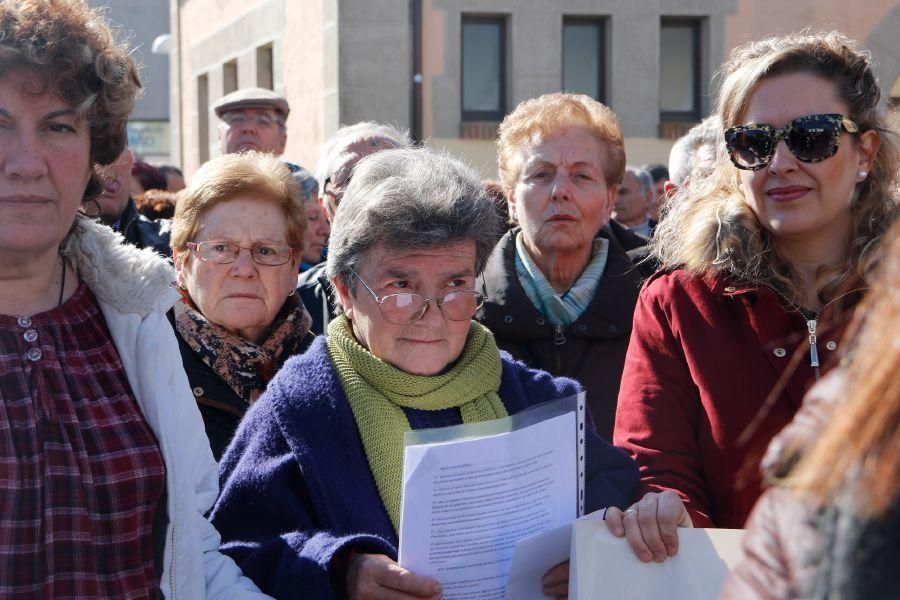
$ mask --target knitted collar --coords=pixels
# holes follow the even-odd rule
[[[292,294],[284,304],[273,322],[270,334],[262,344],[256,344],[230,332],[209,320],[197,310],[189,298],[184,298],[174,306],[175,325],[178,332],[191,348],[238,396],[250,404],[256,400],[275,373],[288,358],[297,353],[310,329],[312,319],[296,296]]]
[[[458,406],[464,423],[480,422],[507,416],[507,412],[498,395],[502,368],[499,351],[491,333],[479,323],[472,322],[465,347],[456,363],[445,373],[434,376],[417,376],[402,371],[374,356],[355,339],[350,322],[344,314],[329,323],[327,343],[328,352],[351,408],[377,488],[395,530],[399,531],[402,488],[403,434],[411,429],[403,408],[422,410],[441,410]]]

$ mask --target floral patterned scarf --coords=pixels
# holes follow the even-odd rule
[[[179,334],[197,354],[239,397],[252,404],[262,392],[269,381],[286,360],[298,352],[310,330],[311,317],[295,294],[287,299],[271,325],[271,330],[266,340],[259,345],[230,332],[207,319],[188,298],[184,298],[174,306],[175,325]]]

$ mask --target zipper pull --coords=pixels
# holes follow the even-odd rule
[[[814,319],[807,320],[807,326],[810,336],[809,334],[810,353],[811,367],[815,368],[820,367],[817,349],[817,337],[816,335],[817,321],[814,317]]]
[[[555,339],[554,341],[556,346],[560,346],[566,344],[566,339],[564,335],[564,329],[562,325],[555,325],[554,328]]]

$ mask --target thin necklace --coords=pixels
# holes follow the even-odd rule
[[[63,299],[65,287],[66,275],[67,270],[66,265],[65,258],[61,256],[62,270],[61,283],[58,300],[57,307],[61,306]]]
[[[802,309],[789,300],[787,297],[774,287],[770,285],[768,287],[774,291],[804,320],[808,333],[808,339],[810,346],[810,365],[814,370],[815,377],[817,380],[821,377],[820,368],[820,364],[817,347],[817,331],[818,319],[824,310],[839,299],[851,294],[864,291],[870,289],[867,287],[855,288],[844,293],[834,298],[821,307],[818,311],[812,311],[812,318],[808,318]]]

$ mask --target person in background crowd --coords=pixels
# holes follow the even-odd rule
[[[139,213],[151,220],[164,219],[171,219],[174,215],[178,195],[174,193],[161,190],[155,190],[151,189],[134,198],[135,205]]]
[[[174,274],[166,261],[151,251],[121,243],[123,238],[78,211],[104,188],[97,168],[118,161],[126,142],[125,125],[141,84],[127,48],[115,42],[107,23],[81,0],[0,0],[0,335],[0,461],[3,483],[0,507],[0,598],[115,598],[264,598],[231,560],[218,552],[219,536],[204,516],[218,493],[214,464],[165,313],[178,296],[170,286]]]
[[[578,383],[527,368],[499,351],[489,331],[471,319],[483,298],[475,288],[477,278],[503,228],[477,174],[458,161],[424,149],[388,149],[361,161],[335,215],[327,263],[343,311],[304,355],[287,363],[245,417],[220,466],[222,493],[211,517],[223,533],[223,547],[265,591],[279,598],[440,598],[441,589],[435,580],[405,570],[397,564],[404,432],[413,429],[442,427],[501,418],[540,402],[569,396],[580,389]],[[590,509],[629,502],[637,475],[633,464],[623,453],[591,434],[587,436],[586,505]]]
[[[90,201],[88,213],[93,214],[98,211],[100,221],[122,234],[127,242],[139,248],[149,247],[164,256],[171,256],[171,251],[169,246],[170,224],[167,220],[151,220],[139,213],[130,194],[131,175],[134,158],[130,149],[126,147],[111,165],[104,167],[101,175],[104,183],[102,193]]]
[[[333,222],[335,212],[351,180],[354,168],[363,158],[385,149],[411,147],[412,143],[407,133],[389,125],[370,122],[361,122],[338,129],[322,146],[316,174],[319,184],[319,197],[329,222]],[[310,312],[313,320],[312,331],[318,335],[324,334],[329,322],[333,319],[336,299],[333,294],[329,280],[325,273],[325,263],[322,262],[299,275],[297,290],[304,304]]]
[[[665,185],[669,178],[669,169],[665,166],[661,164],[652,163],[641,166],[641,168],[649,173],[653,181],[654,194],[650,209],[648,213],[649,218],[658,222],[659,218],[659,209],[664,204],[666,196],[665,189]]]
[[[644,286],[635,312],[633,333],[622,379],[614,440],[639,462],[643,499],[624,513],[624,527],[641,560],[662,560],[672,553],[671,543],[677,522],[703,527],[742,528],[760,493],[759,459],[773,436],[791,421],[809,387],[832,362],[850,311],[864,294],[876,248],[897,213],[898,143],[885,124],[884,103],[867,53],[836,31],[819,35],[784,35],[735,48],[725,66],[719,105],[727,148],[711,174],[691,182],[660,223],[650,246],[664,268]],[[653,519],[664,494],[668,499],[675,492],[687,510],[670,509],[663,524]],[[614,509],[607,519],[621,517]]]
[[[271,90],[263,88],[244,88],[226,95],[214,103],[213,110],[219,118],[218,136],[221,153],[226,154],[254,150],[281,156],[284,152],[287,140],[286,121],[290,112],[289,104],[283,96]],[[282,159],[292,172],[300,168],[298,164]]]
[[[300,271],[303,272],[320,263],[324,260],[324,251],[330,232],[330,226],[322,206],[319,202],[319,184],[315,177],[305,169],[300,168],[291,174],[300,184],[302,198],[304,203],[307,225],[300,265]]]
[[[615,221],[637,234],[645,238],[650,238],[657,224],[656,220],[650,219],[648,215],[654,204],[654,189],[652,179],[648,172],[636,167],[626,166],[622,181],[617,190],[612,216]]]
[[[251,151],[214,158],[199,169],[180,197],[172,227],[173,256],[183,297],[169,315],[176,331],[185,371],[200,409],[215,458],[219,459],[230,441],[242,416],[287,359],[305,350],[310,342],[310,318],[294,291],[306,224],[298,183],[280,160],[270,154]]]
[[[611,438],[618,388],[641,277],[627,252],[643,247],[647,241],[609,219],[626,163],[620,124],[610,109],[584,95],[550,94],[523,102],[501,123],[498,140],[500,177],[509,199],[509,211],[519,226],[502,237],[485,270],[482,290],[487,301],[475,317],[492,331],[499,346],[530,366],[579,380],[587,390],[587,401],[596,429],[606,440]]]
[[[693,127],[683,136],[677,140],[670,151],[669,164],[670,179],[665,184],[666,199],[673,197],[677,190],[687,186],[692,175],[696,177],[702,177],[708,175],[716,165],[718,156],[726,154],[721,118],[715,114],[707,117]]]
[[[513,227],[514,223],[511,219],[509,213],[508,201],[502,184],[498,181],[486,181],[485,186],[488,196],[492,199],[500,217],[507,231]]]
[[[793,422],[774,439],[766,456],[766,469],[773,488],[765,492],[750,517],[744,542],[744,557],[725,584],[722,599],[857,598],[900,598],[900,581],[896,571],[900,558],[900,475],[900,346],[889,332],[900,332],[900,222],[886,236],[881,261],[869,294],[856,311],[850,330],[855,331],[851,349],[843,348],[848,361],[811,389]]]
[[[157,168],[164,177],[166,181],[166,186],[165,190],[174,193],[179,191],[185,188],[185,180],[182,172],[179,168],[172,165],[160,165]]]
[[[155,167],[146,162],[139,160],[135,160],[132,166],[130,186],[130,195],[134,197],[147,191],[152,190],[159,190],[163,191],[167,189],[167,181],[160,171]]]

